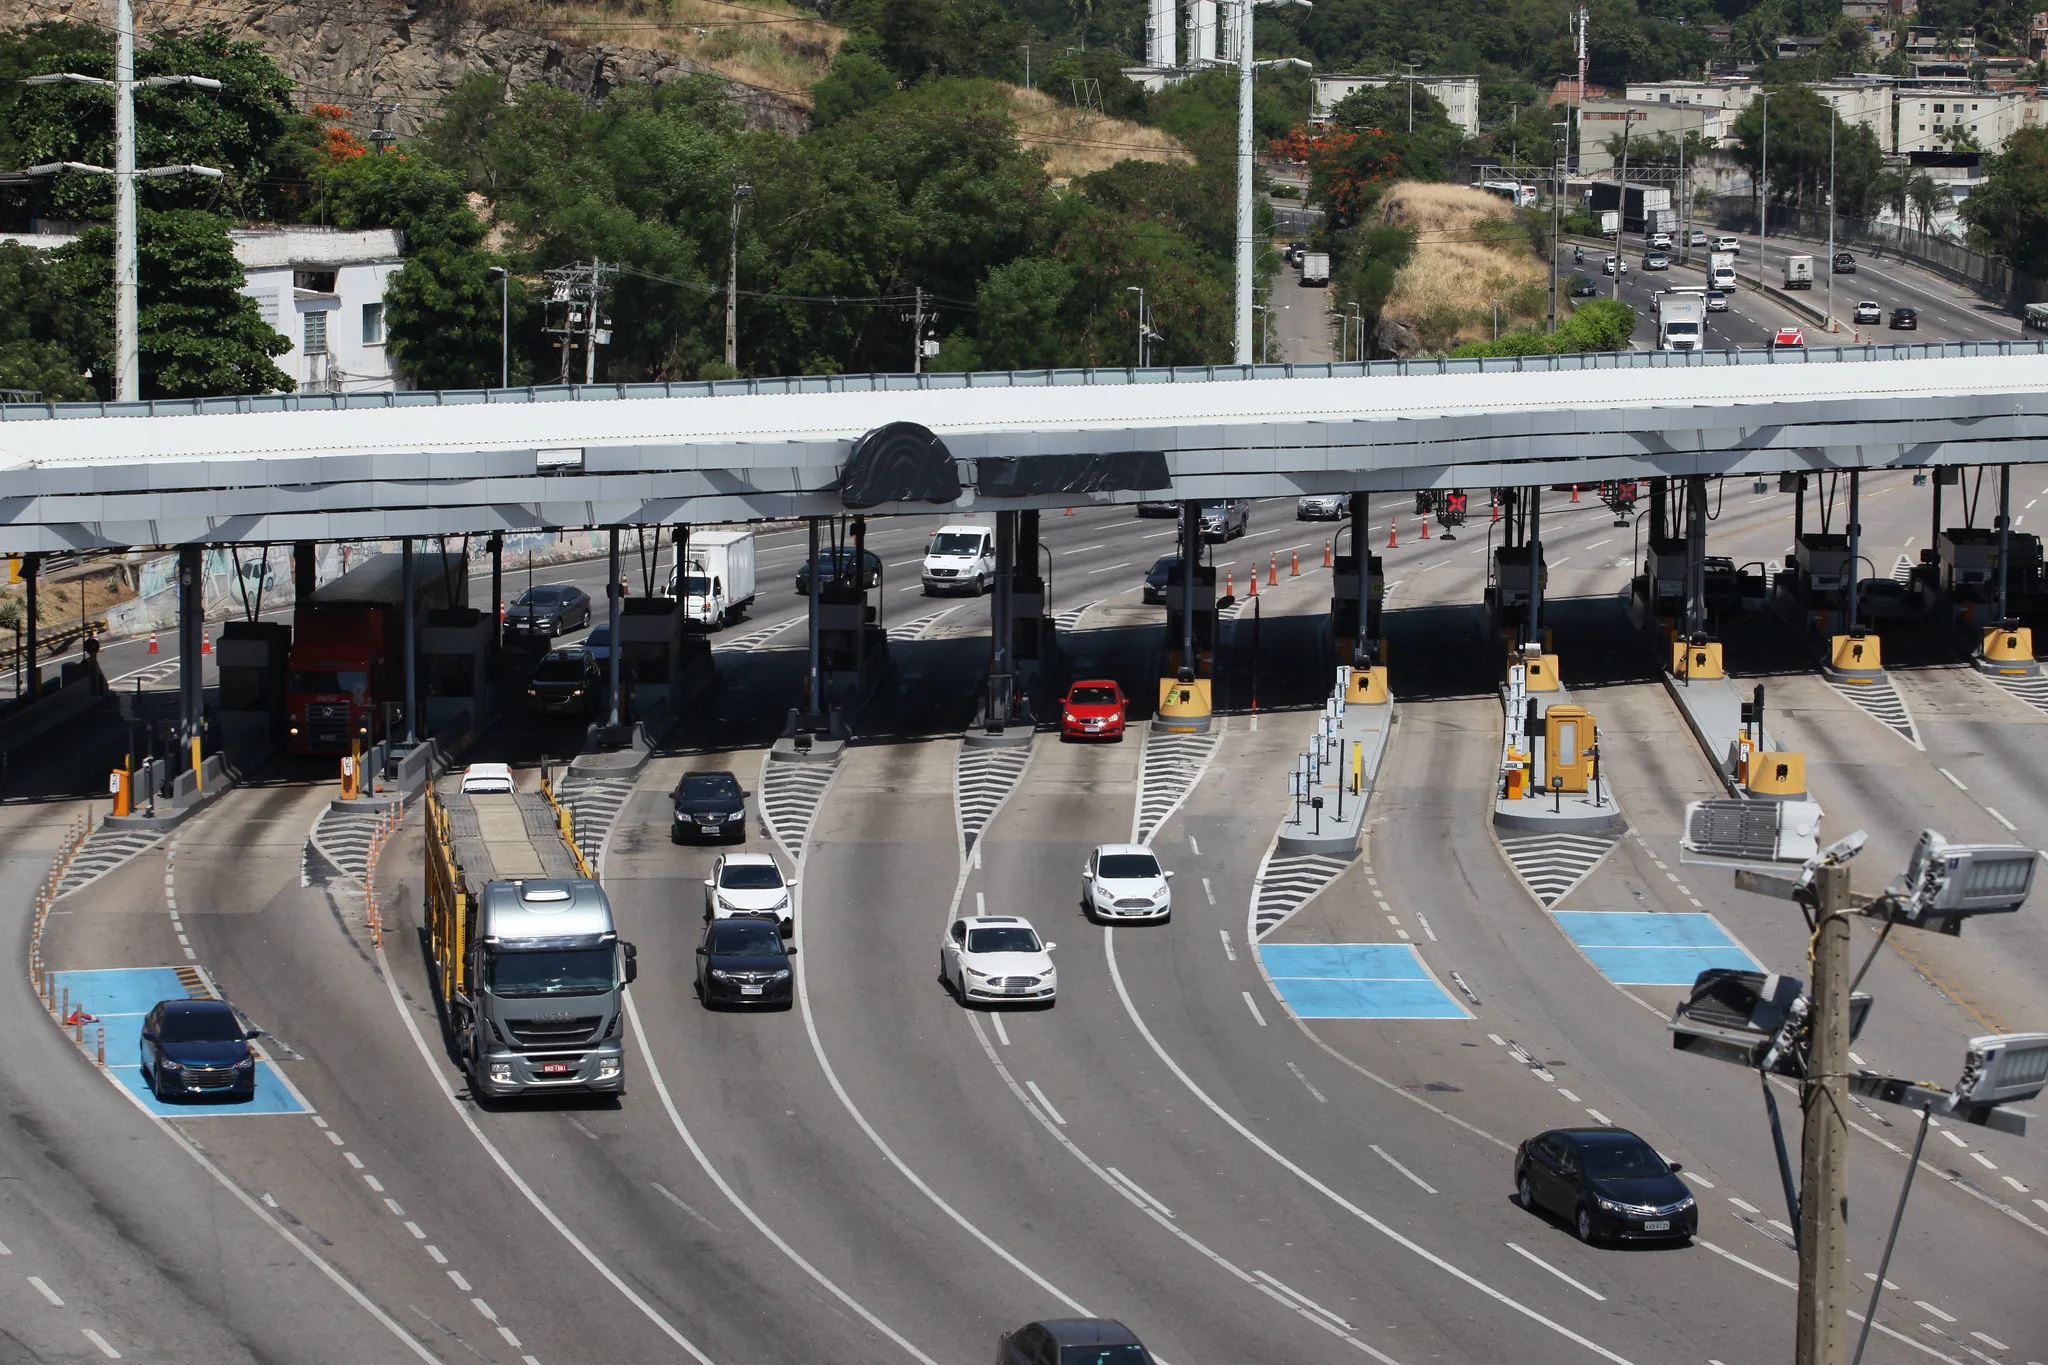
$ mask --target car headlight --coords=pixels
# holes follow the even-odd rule
[[[254,1057],[245,1057],[236,1063],[237,1070],[249,1070],[253,1068],[255,1061]]]
[[[597,1073],[597,1079],[612,1079],[618,1077],[621,1072],[621,1059],[616,1057],[603,1057],[598,1060]]]
[[[1676,1205],[1674,1212],[1684,1212],[1693,1209],[1696,1205],[1696,1198],[1689,1195]]]
[[[1079,718],[1070,712],[1063,712],[1063,720],[1067,723],[1078,723]]]
[[[509,1084],[512,1080],[512,1065],[508,1062],[494,1062],[489,1065],[489,1077],[492,1082],[502,1084]]]
[[[1599,1207],[1606,1211],[1614,1213],[1622,1213],[1628,1211],[1628,1206],[1596,1195],[1596,1202]]]
[[[526,690],[529,697],[537,696],[538,692],[536,688],[530,687]]]
[[[159,1065],[163,1070],[170,1071],[177,1071],[182,1070],[182,1064],[177,1061],[167,1057],[159,1058]]]
[[[585,689],[577,688],[572,690],[571,697],[580,697]]]
[[[780,969],[770,975],[770,981],[778,982],[789,979],[792,974],[790,970],[786,968]]]
[[[709,975],[712,979],[720,981],[729,981],[731,978],[729,973],[722,969],[713,968],[709,971]]]
[[[989,974],[978,971],[971,968],[963,968],[966,975],[974,977],[978,979],[988,979]]]

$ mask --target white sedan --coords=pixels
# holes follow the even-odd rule
[[[974,916],[952,921],[942,941],[939,967],[941,979],[962,1003],[1016,1002],[1053,1003],[1057,994],[1057,975],[1049,954],[1057,945],[1042,941],[1026,919],[1006,916]]]
[[[1173,874],[1162,869],[1151,847],[1134,844],[1107,844],[1096,847],[1083,867],[1082,906],[1095,918],[1105,920],[1120,919],[1158,921],[1167,919],[1171,913],[1171,895],[1168,883]]]
[[[715,861],[712,876],[705,879],[704,920],[744,917],[774,920],[785,935],[793,930],[792,893],[796,885],[795,879],[786,879],[770,854],[754,852],[724,854]]]

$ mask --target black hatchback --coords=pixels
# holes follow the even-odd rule
[[[673,791],[672,841],[678,843],[691,839],[741,842],[746,839],[745,793],[732,771],[686,773]]]
[[[707,924],[702,944],[698,948],[697,993],[704,1006],[773,1006],[788,1009],[793,1003],[793,969],[791,959],[798,949],[785,946],[775,921],[743,917],[714,920]]]
[[[1889,325],[1891,329],[1908,330],[1918,330],[1918,315],[1915,309],[1903,307],[1893,309],[1890,318]]]
[[[1132,1331],[1116,1320],[1096,1318],[1041,1320],[1000,1336],[996,1365],[1152,1365],[1153,1359]]]
[[[172,999],[159,1002],[144,1018],[140,1035],[140,1075],[157,1098],[213,1098],[247,1101],[255,1095],[255,1056],[248,1041],[256,1037],[227,1002],[214,999]]]
[[[1689,1239],[1697,1233],[1698,1213],[1695,1195],[1676,1175],[1680,1164],[1668,1162],[1637,1134],[1616,1128],[1550,1130],[1518,1145],[1514,1167],[1518,1200],[1531,1212],[1549,1212],[1569,1220],[1580,1239],[1590,1244],[1611,1239]]]

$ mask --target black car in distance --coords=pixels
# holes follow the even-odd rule
[[[786,947],[775,921],[751,918],[730,918],[710,921],[699,949],[696,988],[704,1006],[775,1006],[787,1009],[793,1004],[793,969],[791,959],[798,951],[794,946]]]
[[[523,592],[506,611],[504,624],[507,632],[522,632],[549,638],[590,624],[592,617],[591,598],[581,589],[565,583],[532,587]]]
[[[1001,1336],[995,1365],[1152,1365],[1153,1358],[1131,1330],[1115,1319],[1043,1319]]]
[[[247,1102],[255,1096],[255,1056],[248,1041],[256,1037],[227,1002],[215,999],[172,999],[159,1002],[145,1017],[140,1034],[140,1076],[159,1100],[177,1098],[213,1098]]]
[[[853,546],[823,548],[819,555],[827,584],[854,578],[857,562],[862,587],[870,588],[880,586],[883,564],[873,550],[861,550],[857,561]],[[808,559],[796,569],[795,590],[798,596],[808,596],[813,568],[812,562]]]
[[[1893,310],[1890,316],[1889,327],[1893,329],[1908,330],[1918,330],[1918,311],[1909,307],[1898,307]]]
[[[746,794],[731,771],[685,773],[672,794],[673,805],[672,842],[681,843],[691,839],[742,842],[746,839],[745,798]]]
[[[527,693],[529,711],[537,714],[589,713],[603,698],[607,680],[591,653],[581,649],[551,650],[535,667],[530,677]]]
[[[1147,573],[1142,592],[1142,601],[1147,604],[1165,604],[1169,579],[1178,573],[1180,562],[1179,556],[1162,556],[1156,560]]]
[[[1698,1229],[1698,1210],[1694,1194],[1675,1174],[1681,1166],[1664,1160],[1646,1141],[1628,1130],[1612,1128],[1550,1130],[1520,1143],[1515,1154],[1514,1171],[1518,1201],[1530,1212],[1549,1212],[1567,1220],[1581,1240],[1590,1244],[1611,1239],[1691,1239]]]

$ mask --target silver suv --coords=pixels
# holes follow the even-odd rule
[[[1348,515],[1350,496],[1342,493],[1332,494],[1306,495],[1298,499],[1296,513],[1298,521],[1339,520]]]

